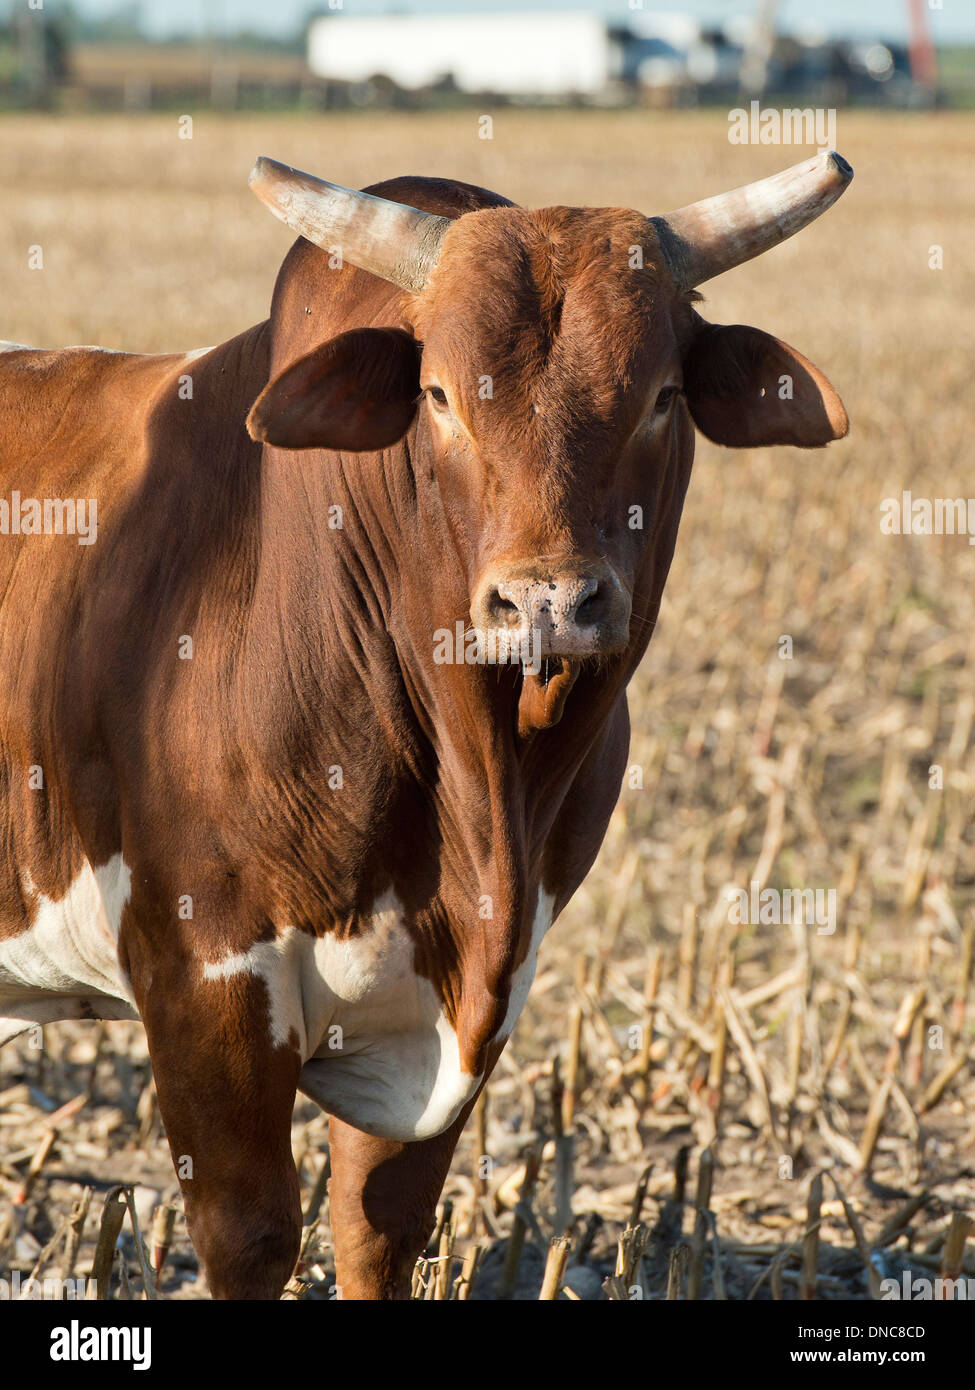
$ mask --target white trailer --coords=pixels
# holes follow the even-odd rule
[[[308,62],[313,73],[326,79],[360,83],[382,75],[402,88],[416,91],[451,76],[459,89],[469,93],[489,92],[522,97],[555,97],[573,93],[597,97],[614,76],[614,46],[604,19],[586,13],[490,13],[474,14],[359,16],[339,12],[313,21],[308,32]]]

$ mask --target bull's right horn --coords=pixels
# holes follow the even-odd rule
[[[832,150],[813,157],[778,174],[679,209],[663,217],[650,218],[676,284],[686,291],[764,252],[798,232],[826,211],[843,194],[853,177],[853,169],[844,158]]]
[[[344,260],[413,293],[422,290],[438,260],[450,219],[325,181],[265,157],[258,158],[249,177],[250,187],[277,217],[314,244],[326,248],[337,244]]]

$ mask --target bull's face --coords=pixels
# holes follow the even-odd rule
[[[413,327],[423,346],[420,367],[424,437],[434,457],[445,510],[467,571],[472,624],[492,636],[503,654],[531,653],[557,666],[616,653],[627,646],[636,585],[656,517],[657,501],[679,463],[681,364],[671,300],[652,261],[646,220],[627,212],[554,209],[533,213],[504,207],[468,216],[450,228],[436,272],[413,308]]]
[[[468,587],[470,621],[499,659],[525,661],[528,698],[521,703],[522,730],[554,723],[579,663],[610,657],[646,640],[669,564],[693,450],[693,424],[720,444],[821,446],[848,429],[842,403],[824,376],[793,349],[755,328],[709,326],[692,308],[692,285],[764,249],[829,205],[852,176],[843,160],[818,158],[770,181],[657,220],[624,210],[487,208],[452,222],[394,204],[353,194],[262,161],[253,178],[259,194],[300,231],[335,237],[336,201],[345,218],[344,255],[410,290],[401,328],[354,330],[322,345],[284,370],[257,400],[248,422],[253,436],[283,447],[370,450],[391,446],[413,428],[414,467],[433,472]],[[350,218],[367,247],[357,261],[348,251]]]

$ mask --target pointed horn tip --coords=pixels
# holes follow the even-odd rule
[[[854,174],[853,166],[835,150],[829,150],[824,153],[824,161],[835,173],[839,175],[845,185],[852,181]]]
[[[295,172],[287,166],[267,156],[258,156],[248,176],[248,185],[253,191],[258,192],[260,186],[271,182],[285,174],[289,174]]]

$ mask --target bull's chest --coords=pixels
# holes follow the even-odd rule
[[[273,1046],[296,1048],[302,1061],[300,1087],[327,1111],[369,1133],[405,1141],[429,1137],[446,1128],[476,1091],[482,1077],[467,1066],[462,1045],[435,982],[418,970],[416,946],[399,901],[389,892],[363,917],[355,934],[340,937],[331,931],[318,936],[286,926],[270,941],[257,943],[246,953],[228,955],[202,965],[203,979],[213,988],[242,974],[258,977],[266,989],[268,1033]],[[528,996],[540,942],[552,919],[552,899],[540,892],[529,951],[508,982],[508,1009],[497,1038],[509,1036]]]

